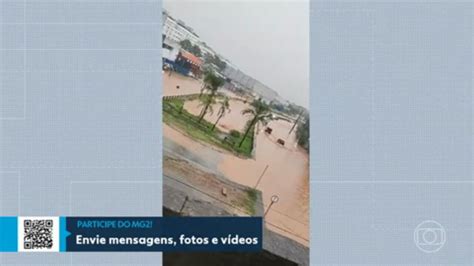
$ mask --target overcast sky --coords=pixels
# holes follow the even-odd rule
[[[201,39],[214,49],[218,53],[224,56],[245,73],[262,82],[276,91],[284,98],[305,107],[309,106],[309,2],[305,0],[200,0],[164,0],[164,7],[173,17],[178,18],[194,29]]]

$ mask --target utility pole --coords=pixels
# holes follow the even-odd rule
[[[295,122],[289,132],[288,135],[290,135],[296,126],[299,121],[304,110],[301,110],[301,111],[298,116]]]
[[[270,210],[273,204],[277,203],[279,201],[279,197],[277,195],[273,195],[271,198],[271,202],[264,214],[263,218],[265,218],[268,213]]]
[[[266,165],[266,166],[259,178],[255,186],[253,187],[256,188],[257,188],[262,178],[267,170],[269,166],[270,165]]]
[[[184,210],[186,204],[189,199],[188,196],[186,196],[184,201],[180,209],[179,214],[181,215],[183,210]]]

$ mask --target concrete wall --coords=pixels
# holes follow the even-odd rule
[[[186,266],[190,265],[197,266],[221,265],[232,266],[250,265],[273,266],[295,266],[300,265],[305,266],[309,265],[309,249],[294,241],[264,228],[263,243],[263,251],[256,253],[240,253],[236,252],[216,253],[163,253],[163,265],[170,266]],[[231,214],[218,206],[202,199],[198,199],[189,193],[167,185],[166,182],[163,186],[163,216],[231,216]]]

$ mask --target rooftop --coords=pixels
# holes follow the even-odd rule
[[[193,64],[200,66],[203,63],[201,59],[189,52],[184,50],[185,49],[181,49],[180,52],[182,57],[189,61]]]
[[[198,38],[199,38],[199,34],[198,36],[197,33],[195,33],[194,29],[189,26],[185,24],[185,22],[179,19],[177,19],[171,16],[168,12],[169,11],[163,10],[162,12],[163,16],[165,16],[174,21],[179,25],[184,28],[192,34]]]

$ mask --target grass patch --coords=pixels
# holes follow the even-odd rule
[[[204,119],[198,122],[199,117],[187,112],[184,108],[184,99],[178,98],[171,99],[167,99],[163,101],[163,122],[169,125],[177,127],[190,137],[199,141],[205,142],[246,157],[252,157],[253,141],[253,128],[245,139],[241,146],[239,148],[239,144],[242,139],[241,134],[228,134],[219,130],[216,126],[215,130],[211,130],[213,124]]]
[[[255,210],[257,199],[257,190],[253,189],[248,189],[247,192],[247,196],[248,196],[245,204],[245,208],[246,208],[250,215],[255,215],[256,209]]]
[[[177,110],[181,110],[183,108],[184,104],[184,100],[180,99],[173,99],[169,100],[165,100],[163,103],[163,105],[166,105],[165,104]],[[166,107],[162,107],[164,108]]]

